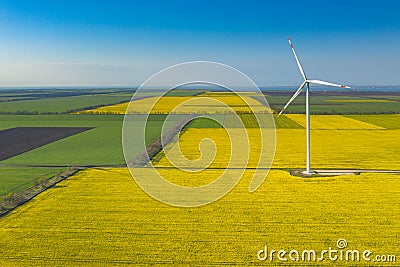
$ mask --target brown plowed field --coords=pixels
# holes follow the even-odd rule
[[[1,161],[26,152],[42,146],[56,141],[88,130],[93,129],[93,127],[17,127],[0,131],[0,161]]]

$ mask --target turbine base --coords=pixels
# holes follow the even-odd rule
[[[310,176],[318,174],[319,173],[315,172],[312,170],[308,171],[307,170],[300,172],[304,175]]]

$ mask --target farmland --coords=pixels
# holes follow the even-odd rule
[[[267,110],[264,106],[250,95],[246,94],[240,96],[223,94],[202,94],[198,96],[165,96],[160,98],[156,97],[136,100],[128,109],[128,103],[124,103],[78,112],[81,114],[87,113],[100,114],[116,114],[135,113],[167,114],[172,113],[190,114],[194,113],[201,114],[232,113],[232,112],[243,113],[257,112]],[[233,111],[229,111],[223,106],[226,105],[233,109]],[[148,109],[152,106],[151,110]]]
[[[121,137],[122,117],[114,116],[107,116],[99,117],[93,116],[79,117],[72,115],[4,115],[0,117],[0,128],[4,129],[8,128],[21,126],[30,127],[58,127],[62,126],[75,127],[94,127],[94,129],[52,143],[11,158],[1,162],[1,164],[10,165],[30,165],[53,166],[87,165],[110,164],[122,164],[124,161],[121,146]]]
[[[336,95],[330,92],[324,92],[319,91],[312,92],[311,105],[311,114],[341,114],[345,115],[354,114],[385,114],[400,113],[400,106],[399,95],[395,93],[387,93],[387,95],[378,95],[374,92],[361,94],[360,92],[352,92],[340,93]],[[245,103],[236,96],[225,92],[195,92],[199,95],[195,98],[201,98],[191,103],[186,103],[173,112],[184,113],[197,113],[204,114],[221,112],[221,104],[210,104],[210,98],[219,100],[233,108],[237,112],[250,112]],[[161,114],[171,113],[173,108],[186,101],[195,99],[186,93],[178,92],[162,97],[150,113]],[[97,108],[78,111],[80,113],[121,114],[125,113],[128,106],[128,102],[111,105],[106,105]],[[291,93],[277,93],[273,91],[265,93],[271,108],[276,111],[279,111],[291,96]],[[288,107],[287,113],[304,113],[304,95],[301,95],[293,101],[292,105]],[[147,108],[152,99],[143,99],[136,102],[136,104],[127,111],[133,113],[147,113]],[[259,104],[254,98],[259,97],[252,93],[241,93],[240,96],[253,107],[256,111]]]
[[[0,198],[22,190],[71,166],[81,166],[79,172],[45,191],[0,219],[0,266],[27,266],[50,265],[60,266],[151,265],[191,265],[204,266],[227,265],[260,265],[256,253],[266,245],[271,249],[312,249],[319,251],[336,246],[336,239],[346,238],[350,248],[371,250],[375,254],[399,254],[400,179],[398,173],[380,173],[376,171],[399,171],[400,131],[400,114],[360,115],[376,104],[377,112],[399,111],[396,95],[318,95],[314,96],[314,112],[320,115],[311,115],[311,164],[314,169],[356,169],[373,172],[353,175],[311,178],[307,179],[290,175],[289,171],[305,168],[305,116],[301,114],[267,114],[271,120],[260,128],[255,117],[243,101],[227,92],[193,91],[178,90],[163,97],[153,109],[147,121],[146,144],[150,145],[160,137],[160,131],[167,114],[174,110],[175,106],[187,101],[174,118],[178,123],[186,114],[211,115],[195,118],[151,160],[155,168],[169,182],[188,187],[202,186],[214,181],[224,172],[233,177],[245,171],[236,187],[221,199],[211,204],[195,208],[173,207],[154,200],[139,187],[126,168],[122,148],[122,125],[128,104],[110,100],[121,96],[129,100],[130,96],[126,91],[94,90],[90,94],[76,91],[65,91],[63,96],[56,90],[17,95],[0,93],[0,104],[21,102],[31,114],[16,115],[17,106],[9,107],[9,115],[0,115],[0,131],[16,127],[83,127],[92,129],[52,142],[0,161]],[[276,151],[271,170],[261,170],[268,177],[256,192],[250,194],[248,189],[261,152],[261,134],[272,131],[276,125]],[[134,115],[128,115],[132,129],[132,151],[139,154],[142,131],[139,126],[147,116],[147,103],[152,102],[151,95],[143,95],[143,99],[133,101],[130,109]],[[274,110],[279,110],[291,94],[266,94]],[[234,115],[221,112],[221,106],[210,102],[210,98],[218,99],[240,114]],[[131,170],[133,175],[147,177],[149,165]],[[257,108],[260,104],[250,92],[241,95]],[[303,100],[296,100],[292,113],[304,108]],[[296,265],[331,265],[329,260],[316,263],[292,263]],[[61,101],[58,107],[46,106],[46,101]],[[240,153],[231,155],[233,146],[243,147]],[[248,143],[250,147],[249,162],[244,148]],[[76,99],[93,97],[89,102]],[[357,262],[356,266],[369,264],[365,262]],[[52,110],[58,114],[43,114]],[[191,169],[186,172],[176,166]],[[347,115],[338,115],[343,109]],[[248,137],[240,135],[244,130]]]
[[[394,102],[393,100],[377,99],[338,99],[334,100],[330,99],[331,100],[325,100],[326,102],[343,103],[381,103],[390,102]]]
[[[70,166],[125,166],[121,143],[123,116],[115,115],[66,115],[58,114],[56,115],[0,115],[0,129],[9,132],[11,128],[24,129],[28,127],[32,129],[29,134],[18,141],[16,134],[8,137],[12,140],[2,139],[2,153],[11,153],[13,148],[16,155],[0,161],[0,167],[2,174],[0,178],[0,183],[2,190],[2,194],[16,193],[30,186],[36,181],[49,173],[53,175]],[[45,141],[43,133],[38,133],[38,140],[34,140],[34,131],[42,129],[53,129],[57,131],[64,128],[73,129],[92,129],[57,141],[53,132],[49,137],[54,139],[49,144],[41,143]],[[159,137],[162,124],[165,116],[151,115],[147,124],[146,141],[148,145]],[[133,146],[132,153],[142,152],[139,147]],[[39,147],[28,147],[30,142]],[[143,142],[140,138],[134,142]],[[23,154],[24,150],[29,150]]]
[[[359,176],[346,176],[327,179],[306,180],[292,177],[285,171],[272,171],[260,189],[252,194],[246,192],[252,171],[247,171],[237,187],[220,201],[200,208],[178,208],[165,205],[152,199],[137,186],[126,169],[94,169],[81,172],[42,194],[0,221],[1,247],[1,257],[3,265],[43,265],[47,264],[68,266],[85,265],[97,266],[112,265],[138,265],[143,263],[161,265],[254,265],[259,264],[256,253],[267,244],[272,249],[313,249],[319,251],[334,246],[339,237],[346,238],[350,248],[370,249],[374,254],[387,253],[399,254],[398,237],[400,202],[399,180],[397,175],[383,174],[363,174]],[[168,170],[167,174],[179,179],[185,179]],[[330,265],[327,260],[316,265]]]
[[[400,130],[312,130],[312,167],[326,169],[350,169],[354,168],[367,169],[387,169],[400,170],[400,163],[397,156],[400,149]],[[179,146],[185,156],[193,160],[199,157],[198,143],[205,137],[210,138],[215,142],[217,149],[217,154],[210,167],[213,168],[226,168],[228,163],[233,164],[237,161],[239,165],[246,159],[246,155],[238,155],[230,160],[230,138],[224,129],[195,129],[193,128],[186,131],[181,137],[179,143],[170,144],[171,148],[167,148],[168,153],[178,153]],[[305,164],[305,141],[303,129],[277,129],[277,147],[274,160],[272,167],[281,169],[294,168],[303,168]],[[246,129],[249,136],[251,151],[248,167],[253,168],[257,167],[260,150],[259,150],[261,139],[257,129]],[[172,167],[171,163],[165,158],[160,158],[156,165],[162,167]],[[195,167],[194,163],[190,163],[190,166]]]
[[[4,160],[26,152],[61,139],[92,129],[88,127],[17,127],[9,129],[0,131],[0,146],[2,147],[2,151],[0,153],[0,160]]]
[[[259,124],[254,114],[248,114],[244,113],[246,114],[231,115],[213,114],[211,118],[201,117],[196,118],[189,124],[188,128],[223,128],[221,127],[234,128],[242,127],[251,128],[258,128]],[[305,128],[295,121],[284,115],[278,117],[275,113],[273,115],[274,122],[267,121],[268,126],[273,127],[274,125],[278,129],[284,128],[291,129],[300,129]],[[267,118],[265,119],[269,120],[272,118]],[[218,123],[219,120],[222,124]]]
[[[15,193],[21,191],[21,190],[33,185],[39,178],[46,177],[53,175],[63,170],[59,168],[49,168],[27,167],[6,167],[0,166],[0,181],[1,185],[0,190],[0,199],[5,196],[11,193]]]
[[[121,141],[123,116],[115,115],[12,115],[0,115],[0,129],[4,129],[21,126],[28,127],[67,127],[94,127],[93,129],[46,145],[19,155],[0,162],[0,165],[5,165],[9,166],[13,165],[66,166],[83,166],[90,165],[94,166],[103,165],[122,165],[125,163],[122,151]],[[151,117],[148,126],[147,137],[149,143],[158,137],[163,121],[155,116],[153,121]],[[136,141],[141,142],[141,140]]]
[[[310,110],[311,114],[340,114],[344,115],[355,114],[371,114],[400,113],[400,107],[399,96],[397,92],[389,92],[385,95],[377,92],[367,92],[349,91],[336,93],[327,91],[311,91],[310,106]],[[266,98],[269,102],[270,106],[276,111],[279,111],[291,97],[292,93],[286,92],[279,92],[273,91],[271,92],[266,92]],[[300,94],[287,109],[284,113],[305,114],[305,98],[304,94]]]
[[[367,116],[357,115],[350,115],[346,116],[346,117],[354,119],[368,123],[377,125],[384,128],[389,129],[400,129],[400,122],[399,124],[400,115],[396,114],[397,115],[371,115]]]
[[[75,110],[78,110],[93,106],[105,105],[110,104],[114,104],[122,102],[126,102],[130,100],[130,95],[128,94],[108,93],[110,94],[104,94],[82,95],[66,97],[51,97],[23,100],[25,99],[19,99],[19,101],[10,101],[0,102],[0,110],[1,114],[40,114],[63,113],[68,113]]]
[[[311,124],[312,129],[331,129],[335,130],[346,129],[385,129],[382,127],[378,126],[374,124],[368,123],[354,119],[337,115],[316,115],[312,117]],[[285,116],[296,122],[304,127],[306,126],[305,116],[300,114],[289,114]]]

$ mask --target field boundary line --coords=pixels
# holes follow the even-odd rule
[[[79,172],[85,168],[72,167],[68,167],[67,169],[62,172],[56,174],[46,179],[36,181],[34,185],[21,191],[17,193],[12,193],[8,196],[4,197],[0,202],[0,219],[6,216],[14,210],[19,207],[31,200],[37,196],[41,193],[63,181]]]

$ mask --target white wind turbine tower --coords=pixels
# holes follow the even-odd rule
[[[306,171],[303,173],[309,175],[315,174],[310,167],[310,116],[309,93],[309,83],[321,85],[337,87],[342,88],[347,88],[351,89],[352,87],[327,82],[318,80],[311,80],[307,79],[293,46],[291,42],[290,37],[288,40],[291,48],[295,57],[296,61],[302,76],[305,80],[303,82],[294,94],[282,109],[278,116],[281,115],[290,104],[302,91],[305,86],[306,86],[306,129],[307,151],[307,162]]]

